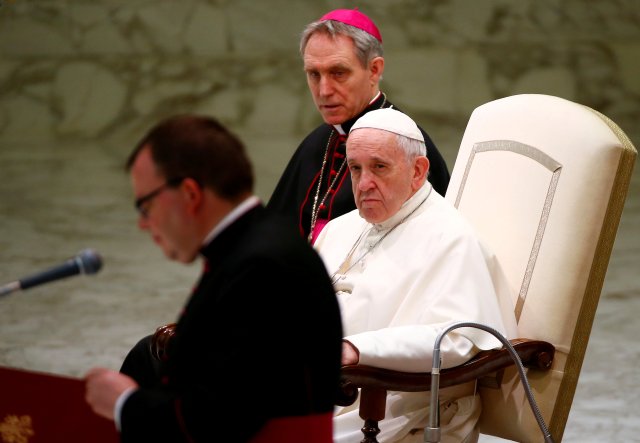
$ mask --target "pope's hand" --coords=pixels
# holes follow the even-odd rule
[[[357,348],[351,343],[343,339],[342,359],[341,363],[343,366],[348,365],[353,365],[358,364],[359,360],[359,353]]]

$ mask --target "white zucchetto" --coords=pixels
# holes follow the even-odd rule
[[[356,121],[350,130],[350,133],[359,128],[369,128],[380,129],[407,137],[413,139],[418,140],[424,143],[424,138],[416,123],[409,117],[405,114],[393,108],[383,108],[368,112]]]

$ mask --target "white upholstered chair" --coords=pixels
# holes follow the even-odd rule
[[[522,94],[493,101],[474,109],[465,131],[446,196],[472,223],[485,243],[495,252],[513,288],[519,337],[537,341],[518,344],[518,351],[528,367],[527,376],[541,415],[556,443],[561,441],[577,384],[637,153],[629,139],[615,123],[593,109],[558,97],[534,94]],[[483,407],[480,421],[480,432],[519,442],[540,442],[544,439],[510,359],[505,351],[486,352],[466,365],[441,371],[440,387],[477,377]],[[360,389],[360,413],[365,422],[363,441],[376,442],[377,423],[382,417],[386,390],[426,391],[430,389],[431,374],[406,374],[360,366],[343,367],[343,385],[347,402],[354,401]]]

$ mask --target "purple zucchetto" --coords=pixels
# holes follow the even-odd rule
[[[331,11],[321,17],[318,21],[333,20],[361,29],[374,37],[382,44],[382,38],[380,32],[375,24],[371,19],[356,8],[352,9],[339,9]]]

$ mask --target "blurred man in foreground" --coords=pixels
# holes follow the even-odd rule
[[[86,399],[96,413],[115,421],[123,442],[248,442],[275,423],[300,432],[294,436],[301,441],[330,442],[333,405],[339,374],[342,333],[338,305],[323,263],[312,248],[281,218],[268,213],[252,192],[254,179],[252,169],[241,142],[214,119],[196,116],[178,116],[160,123],[141,140],[130,156],[127,164],[139,214],[139,227],[147,231],[169,259],[188,264],[202,257],[204,270],[192,294],[188,297],[162,362],[142,386],[128,375],[102,368],[91,369],[86,377]]]

